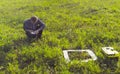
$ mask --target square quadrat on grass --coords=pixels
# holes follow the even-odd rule
[[[97,60],[97,56],[93,53],[94,52],[89,49],[85,49],[87,50],[63,50],[64,57],[67,62],[69,62],[73,60],[77,60],[83,62],[87,62],[91,60]]]

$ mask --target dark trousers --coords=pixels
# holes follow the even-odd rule
[[[36,39],[41,38],[43,30],[41,30],[41,32],[40,30],[38,34],[31,34],[30,32],[26,32],[27,37],[30,38],[38,38]]]

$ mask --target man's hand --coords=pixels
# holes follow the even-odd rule
[[[29,32],[32,34],[37,34],[34,32]]]
[[[30,33],[32,34],[38,34],[40,32],[37,30],[32,32]]]
[[[40,32],[37,30],[33,32],[37,33],[35,34],[38,34]]]

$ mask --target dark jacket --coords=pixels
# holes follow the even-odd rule
[[[23,27],[25,31],[26,32],[30,32],[38,30],[41,31],[44,29],[45,25],[39,18],[36,23],[33,24],[30,19],[24,21],[24,26]]]

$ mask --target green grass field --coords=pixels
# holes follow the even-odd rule
[[[118,51],[120,51],[120,0],[1,0],[0,5],[0,74],[108,74],[112,73],[115,74],[120,74],[120,60],[118,60],[117,66],[112,69],[106,66],[105,65],[103,60],[105,59],[104,56],[101,51],[101,48],[105,46],[109,46],[113,47]],[[29,18],[34,15],[35,15],[39,17],[46,25],[42,37],[42,39],[31,43],[27,42],[25,33],[23,29],[23,24],[24,20]],[[85,63],[81,62],[74,61],[71,63],[66,63],[65,59],[64,59],[62,50],[67,50],[70,49],[90,49],[97,55],[98,59],[97,61],[93,61]],[[109,66],[112,67],[113,65]]]

